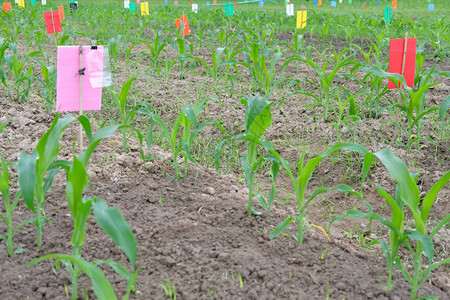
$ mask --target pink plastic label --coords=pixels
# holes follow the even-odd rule
[[[84,75],[77,75],[80,68],[79,59],[80,59],[79,46],[58,46],[57,71],[57,111],[101,110],[103,66],[103,46],[99,46],[96,50],[88,46],[82,46],[82,69],[85,68]],[[81,109],[80,106],[80,81],[79,76],[82,76],[82,92]]]

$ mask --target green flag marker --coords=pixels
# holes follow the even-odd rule
[[[232,16],[234,14],[233,7],[233,3],[226,3],[225,6],[225,12],[226,16]]]
[[[391,23],[392,9],[392,7],[390,6],[385,6],[385,22],[387,23]]]

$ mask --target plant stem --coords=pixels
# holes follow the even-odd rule
[[[41,211],[43,209],[41,206],[41,201],[38,200],[37,203],[36,212],[36,216],[35,225],[37,228],[37,250],[40,251],[42,243],[43,222],[42,218]]]
[[[248,141],[247,152],[247,158],[249,167],[252,169],[254,164],[255,164],[256,158],[256,143],[250,141],[249,143]],[[249,193],[249,198],[247,208],[247,213],[249,217],[252,213],[252,203],[253,191],[252,193],[253,187],[253,169],[250,173],[250,179],[248,183]]]
[[[422,252],[423,246],[421,242],[417,240],[416,245],[416,254],[414,260],[414,277],[412,278],[411,287],[411,299],[416,299],[419,286],[419,280],[422,262]]]
[[[303,242],[304,230],[304,211],[305,210],[301,209],[299,211],[299,216],[297,217],[298,231],[297,243],[301,243]]]
[[[9,256],[12,257],[13,255],[13,248],[12,219],[12,214],[10,204],[10,198],[8,194],[3,194],[4,199],[6,214],[7,238],[7,247]]]
[[[248,182],[249,193],[249,197],[247,207],[247,212],[248,216],[251,216],[252,214],[252,207],[253,187],[253,172],[251,172],[250,177],[249,184]]]

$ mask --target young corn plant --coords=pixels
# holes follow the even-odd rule
[[[335,190],[346,193],[350,193],[360,197],[362,196],[347,185],[343,184],[333,187],[321,187],[312,192],[310,197],[306,199],[305,194],[309,181],[318,164],[325,158],[335,152],[341,150],[356,151],[364,154],[368,151],[363,147],[356,144],[345,143],[341,143],[332,147],[325,152],[305,162],[306,152],[303,151],[297,164],[297,175],[295,176],[295,171],[291,166],[288,161],[282,159],[279,155],[275,154],[288,175],[292,183],[297,202],[298,215],[287,218],[272,231],[269,235],[272,239],[283,233],[283,232],[291,222],[295,221],[297,224],[297,235],[287,234],[284,235],[292,237],[299,243],[303,242],[305,227],[305,213],[308,206],[313,199],[320,194],[331,190]],[[310,225],[319,229],[326,234],[324,229],[322,227],[315,225]]]
[[[33,71],[34,70],[32,66],[28,66],[25,70],[25,65],[30,58],[37,55],[41,53],[40,51],[35,51],[31,52],[22,60],[20,60],[17,48],[15,44],[11,43],[10,42],[9,47],[11,49],[12,53],[5,54],[4,58],[7,65],[10,70],[14,76],[15,82],[8,85],[7,94],[10,99],[14,99],[20,102],[24,102],[28,100],[29,92],[30,90]],[[14,89],[15,97],[11,93]]]
[[[338,71],[347,66],[356,64],[355,63],[353,56],[347,57],[343,56],[349,49],[345,49],[339,54],[335,55],[335,66],[328,73],[327,69],[330,63],[331,63],[330,58],[327,58],[322,68],[321,66],[313,60],[305,58],[299,59],[310,65],[317,74],[318,84],[308,79],[306,81],[310,83],[316,87],[319,92],[319,95],[314,95],[310,93],[304,92],[298,92],[312,97],[313,97],[318,105],[324,106],[324,120],[327,121],[328,119],[328,112],[329,108],[331,99],[330,94],[332,87],[332,83],[338,72]],[[352,70],[352,73],[356,71],[357,70]]]
[[[21,195],[26,205],[34,213],[33,223],[37,229],[37,249],[40,250],[42,242],[42,235],[44,224],[48,220],[45,216],[45,206],[46,194],[51,187],[55,176],[59,172],[58,168],[51,168],[51,166],[59,154],[59,144],[62,133],[72,122],[76,120],[72,115],[68,115],[60,120],[58,113],[50,128],[41,138],[32,154],[28,155],[24,152],[21,153],[18,160],[17,168]]]
[[[220,122],[198,122],[198,117],[203,110],[204,104],[212,98],[207,98],[200,101],[193,106],[182,106],[181,111],[171,129],[167,126],[157,114],[153,113],[150,104],[146,102],[139,103],[140,107],[137,111],[139,113],[144,114],[150,117],[151,125],[146,140],[148,149],[150,150],[153,140],[153,129],[156,124],[160,126],[162,130],[163,139],[169,144],[172,155],[172,164],[175,170],[175,178],[178,182],[182,175],[181,170],[178,164],[177,159],[181,153],[183,154],[185,166],[184,167],[186,177],[187,173],[187,159],[196,165],[196,161],[191,157],[191,147],[193,142],[198,135],[206,126],[211,125],[217,126],[225,135],[226,133]],[[182,127],[181,140],[179,137],[179,132],[181,126]],[[146,158],[150,160],[154,158]]]
[[[87,221],[92,209],[99,225],[125,253],[134,271],[130,272],[122,265],[113,261],[97,261],[91,264],[93,269],[95,264],[105,263],[109,265],[121,275],[127,279],[128,283],[127,291],[125,299],[128,299],[130,293],[139,269],[134,270],[137,253],[137,245],[133,234],[128,224],[117,208],[108,206],[102,199],[83,197],[83,192],[88,185],[88,176],[86,172],[84,164],[87,158],[84,152],[80,158],[74,157],[73,162],[67,170],[67,179],[66,196],[70,209],[74,227],[71,243],[73,248],[73,252],[70,256],[74,260],[69,260],[56,254],[51,254],[30,262],[31,265],[48,258],[54,258],[61,259],[70,274],[72,285],[72,299],[77,299],[78,287],[78,279],[83,270],[77,259],[80,260],[83,247]],[[97,277],[91,276],[87,273],[94,285],[94,292],[98,295],[99,291],[95,291]],[[114,290],[105,289],[112,295],[115,295]]]
[[[42,86],[42,97],[45,102],[46,106],[47,113],[51,112],[55,104],[56,94],[56,79],[57,71],[55,67],[51,66],[44,66],[43,64],[42,68],[41,73],[44,80],[40,78],[35,78]]]
[[[244,134],[240,134],[221,141],[216,148],[214,158],[216,169],[219,169],[219,159],[220,151],[224,144],[234,140],[247,141],[247,155],[240,158],[244,172],[247,186],[249,190],[249,195],[247,207],[247,212],[248,216],[253,215],[259,215],[262,213],[255,211],[252,207],[253,197],[257,197],[263,208],[270,211],[275,195],[275,179],[278,173],[279,167],[278,160],[272,155],[258,157],[257,145],[261,145],[263,149],[269,149],[275,152],[270,143],[261,139],[265,131],[270,125],[272,121],[271,110],[272,103],[259,95],[254,96],[252,95],[246,100],[241,100],[245,107],[245,123],[246,129]],[[267,202],[261,194],[254,192],[254,174],[264,160],[270,161],[272,165],[271,168],[272,186]]]
[[[394,104],[394,106],[399,108],[406,115],[407,123],[405,127],[397,122],[393,122],[407,138],[406,144],[398,142],[403,146],[409,151],[410,151],[414,142],[416,142],[417,148],[419,148],[419,140],[421,137],[421,129],[424,124],[423,118],[434,111],[439,110],[439,107],[432,107],[425,109],[427,91],[432,87],[440,83],[436,82],[429,83],[432,77],[438,75],[449,75],[445,72],[434,71],[434,67],[425,75],[419,80],[420,83],[416,90],[407,86],[404,77],[399,74],[389,73],[384,71],[377,67],[372,67],[370,68],[364,68],[365,71],[372,73],[381,78],[387,78],[393,81],[398,87],[401,85],[403,86],[400,92],[403,103],[399,104]]]
[[[0,218],[5,222],[6,228],[6,235],[0,235],[0,239],[6,243],[8,254],[11,258],[15,254],[20,253],[25,250],[21,249],[23,248],[14,249],[13,243],[13,239],[15,235],[22,226],[33,221],[29,219],[14,227],[12,214],[16,207],[17,207],[18,201],[20,197],[16,197],[14,201],[11,203],[10,192],[10,173],[8,167],[9,164],[5,161],[2,155],[0,154],[1,163],[0,170],[0,192],[2,196],[4,205],[4,213],[0,213]]]
[[[430,228],[429,216],[438,193],[450,181],[450,171],[446,172],[422,198],[419,188],[416,183],[418,174],[411,174],[404,162],[388,149],[383,149],[375,153],[367,153],[364,161],[363,176],[364,180],[375,157],[386,167],[389,173],[396,180],[397,185],[394,196],[389,195],[382,187],[377,185],[377,192],[384,198],[391,208],[391,219],[389,220],[373,212],[372,208],[368,202],[362,200],[369,211],[366,213],[356,209],[346,211],[343,215],[333,218],[328,226],[328,230],[334,222],[350,217],[358,219],[365,218],[378,221],[390,230],[389,244],[383,240],[375,240],[371,244],[380,243],[387,262],[389,274],[386,289],[393,289],[392,280],[394,265],[402,274],[411,286],[411,298],[416,300],[419,287],[427,281],[432,271],[442,265],[450,263],[450,257],[437,262],[434,261],[434,250],[432,239],[440,229],[450,221],[450,214],[446,215],[438,224]],[[404,257],[399,250],[403,244],[412,256],[413,269],[407,268],[406,264],[411,261],[408,257]],[[412,228],[407,228],[405,211],[406,207],[412,214],[413,223]],[[423,255],[429,261],[424,266]]]
[[[87,174],[82,174],[83,167],[81,161],[74,157],[74,162],[69,170],[68,179],[68,188],[66,191],[66,195],[69,202],[74,224],[74,232],[72,238],[73,254],[49,254],[31,261],[26,264],[30,265],[34,265],[44,260],[53,258],[57,259],[57,268],[63,263],[70,274],[72,285],[72,299],[76,300],[78,293],[78,279],[82,272],[88,276],[93,284],[94,292],[99,299],[117,299],[117,295],[105,275],[96,265],[101,264],[106,264],[113,268],[117,273],[127,279],[127,289],[123,299],[128,299],[131,292],[135,287],[135,281],[140,268],[135,269],[135,262],[137,254],[137,247],[135,238],[128,224],[120,212],[116,207],[109,207],[102,199],[82,197],[82,194],[76,193],[87,187]],[[99,225],[102,229],[125,253],[132,266],[134,271],[129,272],[127,268],[120,264],[111,260],[107,261],[102,261],[98,260],[91,263],[81,257],[81,248],[83,243],[85,232],[85,227],[88,218],[92,210]]]
[[[176,49],[177,49],[179,54],[174,58],[174,60],[178,60],[180,63],[180,79],[184,79],[185,63],[185,61],[187,61],[191,60],[191,55],[187,54],[187,50],[190,49],[191,54],[193,51],[193,44],[186,45],[185,39],[181,38],[176,38],[170,46]]]
[[[133,132],[140,136],[139,131],[134,127],[130,125],[134,119],[139,105],[133,105],[131,109],[127,108],[127,98],[133,82],[138,78],[144,76],[153,77],[157,77],[149,74],[141,74],[131,78],[124,83],[121,89],[120,93],[118,93],[111,88],[108,88],[112,95],[113,96],[116,107],[119,110],[121,118],[121,125],[119,129],[122,134],[122,145],[124,152],[128,151],[128,140],[133,136]],[[115,125],[120,125],[113,121],[109,121]]]
[[[213,49],[211,50],[212,54],[212,64],[211,66],[206,62],[199,57],[193,57],[191,58],[200,62],[206,67],[208,72],[213,79],[214,80],[214,84],[213,88],[216,93],[218,93],[219,92],[218,85],[219,80],[228,75],[226,71],[221,74],[219,74],[219,68],[222,66],[230,65],[234,65],[236,69],[235,63],[236,65],[237,61],[233,59],[229,60],[222,61],[225,49],[226,48],[216,48],[218,49]],[[232,54],[234,58],[234,56],[236,54]]]
[[[85,166],[98,144],[104,139],[111,137],[116,131],[125,127],[132,128],[130,125],[117,125],[106,127],[102,127],[92,135],[91,122],[84,116],[80,116],[76,118],[70,114],[61,119],[57,113],[50,128],[41,138],[32,154],[28,156],[24,151],[20,154],[17,166],[21,196],[27,206],[34,214],[33,223],[37,229],[37,249],[40,250],[42,243],[42,235],[44,224],[48,220],[45,216],[45,206],[46,196],[53,183],[53,179],[64,165],[59,163],[56,159],[59,153],[59,147],[60,139],[64,130],[72,123],[76,120],[80,122],[84,130],[89,141],[89,145],[85,151],[79,156]],[[138,130],[135,130],[142,148],[143,137]],[[141,155],[143,158],[143,152],[141,148]]]
[[[108,264],[120,275],[126,278],[128,282],[126,300],[133,287],[139,268],[134,268],[137,254],[137,245],[133,234],[127,223],[116,207],[108,207],[102,199],[84,197],[83,193],[88,185],[89,180],[86,168],[90,158],[98,145],[103,139],[111,137],[117,130],[127,125],[103,127],[91,135],[91,125],[88,119],[82,116],[79,119],[83,126],[90,142],[86,150],[78,157],[74,156],[73,162],[63,161],[56,161],[49,167],[58,170],[62,168],[66,170],[67,183],[66,188],[66,197],[69,205],[74,227],[71,242],[73,248],[72,255],[50,254],[32,261],[28,263],[33,265],[45,259],[56,258],[65,265],[70,275],[72,284],[72,299],[77,299],[78,287],[78,279],[83,270],[89,276],[94,286],[94,291],[99,298],[104,293],[108,294],[110,298],[104,299],[118,299],[108,281],[104,282],[103,273],[93,264],[83,260],[81,256],[88,218],[92,210],[99,225],[126,254],[132,266],[133,271],[129,272],[125,267],[118,263],[111,261],[96,261],[95,264]]]
[[[275,53],[271,59],[269,56],[273,49],[266,49],[261,53],[259,43],[252,43],[247,52],[243,52],[243,53],[247,61],[243,62],[239,62],[238,64],[245,66],[248,70],[253,80],[253,89],[266,95],[270,95],[274,88],[274,82],[276,82],[276,71],[275,67],[282,57],[282,52]],[[268,61],[266,64],[266,58]]]
[[[409,139],[405,146],[410,151],[414,141],[419,149],[419,140],[421,137],[421,129],[424,124],[423,118],[434,111],[439,110],[439,107],[433,107],[425,108],[426,104],[426,96],[430,88],[440,83],[441,82],[433,82],[429,83],[433,74],[440,75],[448,75],[447,73],[436,71],[438,72],[434,73],[434,66],[421,81],[420,79],[420,85],[418,86],[416,91],[412,89],[406,89],[401,92],[403,104],[396,105],[400,110],[406,114],[407,120],[407,124],[406,128],[402,126],[397,125]],[[416,134],[413,133],[415,128]]]
[[[131,51],[134,47],[144,44],[147,47],[149,51],[148,53],[143,51],[139,53],[149,58],[152,62],[153,66],[153,70],[154,72],[158,72],[158,60],[160,56],[163,51],[166,52],[165,48],[168,44],[160,41],[159,33],[158,33],[154,36],[153,41],[153,43],[151,44],[144,40],[140,40],[132,45],[128,49],[126,53],[127,55],[127,61]]]
[[[108,46],[110,57],[112,63],[111,64],[113,68],[114,71],[118,63],[118,60],[120,52],[120,47],[122,44],[125,48],[125,43],[122,39],[122,35],[118,35],[117,37],[111,37],[107,44]]]

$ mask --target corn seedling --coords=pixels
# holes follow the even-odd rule
[[[336,76],[338,71],[343,68],[347,66],[355,64],[352,56],[346,57],[343,55],[349,50],[348,48],[343,50],[340,54],[335,54],[334,58],[335,65],[331,71],[326,71],[330,63],[331,63],[329,57],[325,62],[324,66],[320,67],[318,63],[313,60],[305,58],[301,58],[300,60],[305,62],[313,68],[317,75],[317,78],[319,82],[318,84],[308,79],[305,80],[310,83],[316,87],[319,91],[319,95],[314,95],[310,93],[304,92],[298,92],[312,97],[316,100],[317,105],[321,105],[324,106],[324,120],[327,121],[328,119],[328,110],[330,105],[330,94],[333,80]],[[352,70],[352,74],[355,70]]]
[[[375,153],[367,153],[364,162],[363,176],[364,180],[375,157],[380,160],[397,183],[394,197],[388,194],[382,187],[377,185],[377,192],[387,201],[391,209],[391,220],[388,220],[373,212],[372,208],[368,202],[362,200],[369,211],[365,213],[356,209],[347,211],[342,215],[333,218],[328,226],[329,229],[333,223],[347,217],[359,219],[364,218],[376,220],[390,229],[390,239],[389,244],[383,240],[374,240],[371,244],[380,243],[387,262],[389,274],[386,289],[392,289],[392,279],[394,264],[411,286],[411,298],[416,300],[419,287],[426,282],[432,271],[442,265],[450,263],[450,257],[437,262],[433,262],[434,252],[432,238],[438,231],[450,221],[450,214],[446,215],[434,228],[427,228],[429,215],[438,193],[447,183],[450,179],[450,171],[446,172],[432,187],[422,199],[416,182],[418,174],[411,174],[407,168],[406,164],[389,149],[383,149]],[[408,259],[399,254],[400,245],[405,245],[412,257],[413,269],[409,270],[406,266]],[[410,230],[405,225],[406,220],[405,207],[412,213],[414,224]],[[424,266],[422,259],[423,255],[428,259],[428,264]]]
[[[178,54],[179,55],[175,56],[174,60],[178,60],[180,63],[180,69],[179,78],[184,80],[185,62],[191,60],[191,55],[187,54],[187,50],[190,49],[192,54],[193,50],[193,44],[186,45],[185,39],[181,38],[177,38],[169,45],[172,47],[178,50]]]
[[[275,50],[271,48],[265,49],[261,54],[260,43],[254,43],[249,46],[248,51],[244,51],[243,53],[247,61],[236,63],[246,67],[253,80],[253,90],[263,93],[265,97],[270,97],[277,85],[281,83],[281,78],[284,71],[290,61],[299,59],[291,58],[284,63],[279,75],[277,76],[276,64],[282,59],[282,52],[276,52],[270,60],[270,54]]]
[[[7,94],[10,99],[14,99],[14,96],[10,93],[13,89],[15,92],[15,100],[22,102],[24,102],[28,100],[29,91],[31,86],[31,82],[33,70],[34,70],[32,66],[29,66],[25,71],[25,65],[30,58],[37,55],[41,53],[40,51],[35,51],[31,52],[22,60],[19,59],[18,51],[16,45],[10,42],[9,47],[12,53],[5,54],[4,59],[8,67],[13,75],[16,83],[8,85]]]
[[[397,123],[395,123],[398,127],[406,136],[408,140],[405,146],[409,152],[413,142],[416,141],[417,147],[418,149],[421,129],[425,123],[421,119],[427,115],[434,111],[439,110],[439,107],[431,107],[427,109],[425,107],[426,97],[428,89],[440,83],[438,82],[428,83],[434,71],[434,66],[421,81],[417,91],[410,89],[405,89],[405,91],[401,91],[401,95],[404,103],[396,105],[400,110],[406,114],[407,120],[407,126],[404,127]],[[416,129],[416,135],[413,134],[413,129]],[[437,72],[437,74],[446,74],[448,73],[443,73]]]
[[[19,198],[20,194],[15,197],[15,199],[11,204],[10,195],[10,173],[8,167],[8,163],[6,163],[2,155],[0,154],[1,161],[0,176],[0,191],[3,198],[4,208],[4,213],[0,213],[1,219],[5,222],[6,228],[6,235],[0,235],[0,239],[4,241],[7,246],[8,254],[11,258],[15,254],[20,253],[25,250],[20,248],[14,249],[13,243],[13,239],[15,235],[22,226],[33,221],[29,219],[14,227],[13,223],[12,214],[18,203]]]
[[[217,94],[219,92],[218,87],[218,83],[220,79],[228,75],[227,72],[223,73],[219,76],[219,69],[221,66],[230,65],[234,65],[238,62],[234,59],[222,61],[225,48],[218,48],[214,50],[211,50],[212,54],[212,66],[208,65],[205,61],[198,57],[192,57],[193,59],[198,61],[202,63],[207,69],[214,81],[214,85],[213,87]],[[236,53],[232,53],[231,55],[233,58]]]
[[[163,289],[165,296],[170,299],[176,300],[176,292],[174,284],[171,283],[169,278],[168,280],[167,278],[166,283],[167,284],[162,283],[160,284]]]
[[[111,62],[111,64],[114,69],[117,64],[118,64],[118,60],[120,52],[120,47],[122,44],[125,48],[125,43],[122,39],[122,35],[118,35],[117,37],[112,37],[108,42],[108,48],[112,64]]]
[[[50,128],[41,138],[32,154],[28,156],[25,152],[21,153],[18,160],[17,168],[21,193],[26,205],[34,214],[34,219],[33,223],[37,229],[37,250],[41,248],[43,228],[46,220],[44,211],[45,209],[45,202],[47,191],[51,188],[54,178],[59,171],[59,168],[51,168],[51,165],[55,160],[59,153],[59,141],[65,128],[71,124],[75,119],[71,114],[59,120],[59,115],[57,114]]]
[[[127,100],[129,92],[133,82],[138,78],[144,76],[153,77],[157,77],[149,74],[140,74],[139,76],[133,77],[124,83],[119,94],[109,87],[109,90],[113,96],[114,100],[116,106],[119,110],[121,118],[121,125],[126,125],[119,127],[123,137],[122,144],[124,151],[128,151],[128,141],[132,136],[129,131],[133,131],[139,135],[138,130],[130,125],[130,124],[134,119],[139,105],[132,105],[132,109],[127,109]],[[113,125],[118,125],[116,122],[112,121]]]
[[[156,34],[155,34],[153,39],[153,43],[151,44],[144,40],[140,40],[132,45],[130,47],[127,51],[127,61],[129,56],[132,49],[137,46],[143,44],[148,47],[149,53],[147,53],[142,51],[141,54],[147,56],[152,61],[153,67],[154,72],[158,72],[158,60],[160,56],[163,51],[166,52],[165,48],[168,44],[164,42],[161,42],[159,37],[159,33],[158,33]]]
[[[298,243],[302,243],[304,234],[305,227],[304,223],[306,209],[311,201],[317,196],[325,192],[332,190],[336,190],[341,192],[354,194],[358,197],[362,196],[347,185],[343,184],[333,187],[322,187],[315,190],[307,200],[305,198],[305,192],[309,181],[318,164],[325,158],[336,151],[343,150],[356,151],[364,154],[368,151],[363,147],[355,144],[341,143],[332,147],[327,151],[311,159],[305,163],[306,152],[303,151],[297,164],[297,177],[295,177],[289,162],[283,159],[276,154],[282,165],[286,171],[291,181],[297,201],[298,211],[298,215],[296,216],[286,218],[277,228],[270,232],[269,237],[274,238],[282,233],[292,221],[296,221],[298,228],[297,235],[285,234],[287,236],[293,237]],[[310,225],[319,228],[322,232],[323,230],[321,227],[316,225]]]
[[[247,155],[241,158],[241,163],[244,171],[246,183],[249,190],[249,197],[247,207],[247,215],[257,215],[262,214],[252,209],[252,200],[255,195],[265,210],[270,210],[275,194],[275,180],[279,169],[278,160],[271,156],[261,157],[258,159],[257,145],[263,146],[263,148],[274,150],[272,145],[268,142],[260,139],[272,121],[271,110],[272,103],[259,95],[254,96],[252,95],[246,100],[241,100],[245,107],[245,122],[246,130],[244,134],[240,134],[224,140],[220,142],[216,149],[214,158],[216,169],[219,167],[219,160],[220,150],[226,142],[236,140],[247,141]],[[268,160],[272,162],[271,173],[273,183],[268,201],[267,202],[261,194],[253,192],[254,188],[254,174],[260,165],[264,160]]]
[[[153,130],[155,125],[158,124],[162,130],[163,138],[170,146],[172,154],[172,164],[175,170],[175,179],[179,180],[181,176],[181,172],[176,158],[183,152],[185,165],[185,176],[187,171],[187,159],[196,165],[196,161],[191,157],[191,145],[197,136],[206,126],[211,125],[217,126],[225,135],[225,131],[221,124],[217,122],[206,122],[198,123],[198,116],[203,110],[204,104],[212,98],[207,98],[200,101],[193,106],[182,106],[181,111],[172,128],[170,131],[168,126],[164,123],[158,115],[152,112],[150,104],[143,102],[139,103],[140,107],[137,111],[139,113],[144,114],[150,117],[151,125],[146,140],[148,150],[150,148],[153,142]],[[180,126],[182,127],[182,136],[180,140],[178,137]]]
[[[44,223],[48,220],[45,216],[45,203],[46,195],[53,183],[54,178],[65,164],[55,161],[59,153],[59,144],[63,131],[72,123],[77,119],[70,114],[61,119],[57,113],[50,128],[41,138],[32,154],[28,156],[25,152],[22,152],[19,158],[17,166],[21,194],[27,206],[35,215],[33,223],[37,229],[37,248],[40,249],[42,241],[42,234]],[[129,125],[118,125],[107,127],[103,127],[93,134],[91,130],[91,122],[83,115],[78,117],[78,119],[82,126],[90,143],[86,150],[80,155],[80,159],[86,166],[89,159],[100,142],[105,138],[109,138],[118,130],[125,128],[134,128]],[[143,136],[136,130],[137,135],[141,146],[143,141]],[[141,155],[143,158],[143,152],[141,148]]]
[[[72,284],[72,299],[77,299],[78,287],[78,278],[83,270],[89,276],[94,286],[94,291],[98,297],[102,299],[99,295],[103,293],[108,293],[110,298],[105,299],[116,299],[116,296],[110,285],[103,283],[96,283],[96,281],[104,281],[102,276],[96,271],[92,271],[97,269],[94,265],[82,260],[81,255],[85,234],[88,217],[93,209],[97,221],[99,225],[125,253],[134,270],[137,251],[137,245],[133,234],[127,223],[119,211],[114,207],[108,207],[102,199],[84,197],[83,193],[88,185],[88,175],[85,168],[88,163],[91,156],[101,140],[112,136],[120,126],[113,126],[101,128],[91,136],[89,119],[80,119],[87,133],[90,143],[86,150],[78,157],[75,156],[72,163],[65,161],[59,161],[53,164],[53,167],[60,167],[66,170],[67,185],[66,186],[66,196],[69,206],[74,226],[74,229],[71,241],[73,251],[71,255],[50,254],[32,261],[28,263],[33,265],[45,259],[52,258],[56,258],[64,263],[70,275]],[[106,261],[98,261],[97,263],[105,263],[109,265],[120,275],[124,276],[128,281],[127,293],[125,299],[130,293],[139,269],[135,270],[133,275],[127,269],[118,263]],[[96,291],[96,285],[101,285]]]
[[[42,86],[42,97],[45,102],[47,111],[49,114],[52,110],[55,103],[56,93],[55,94],[56,86],[56,79],[57,71],[55,67],[51,66],[46,66],[42,66],[41,74],[44,79],[36,78],[36,79]]]

